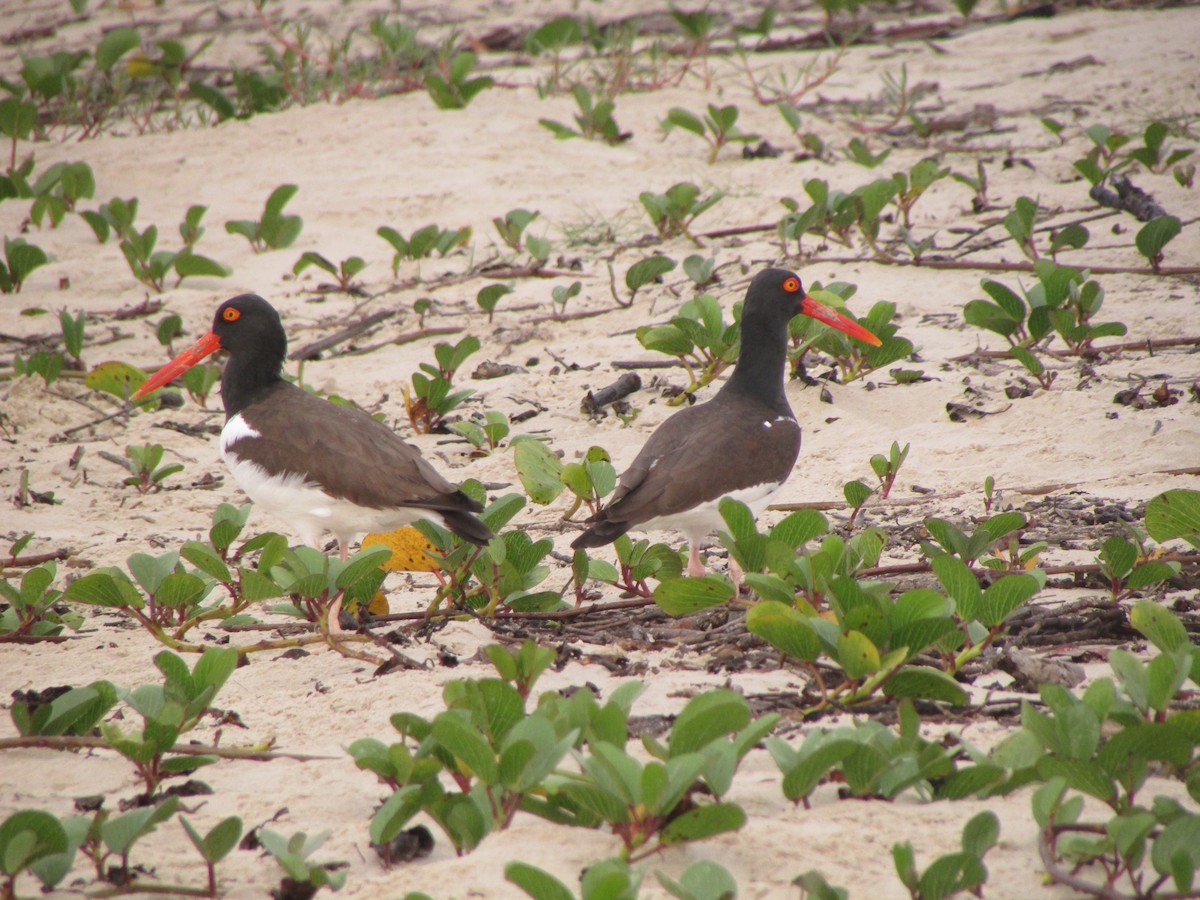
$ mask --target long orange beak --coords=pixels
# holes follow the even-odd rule
[[[132,395],[131,399],[139,399],[167,384],[207,357],[221,348],[219,337],[210,330],[193,345],[164,366],[139,387]]]
[[[833,309],[820,303],[806,294],[801,303],[801,312],[835,329],[874,346],[880,346],[882,341],[857,323]]]

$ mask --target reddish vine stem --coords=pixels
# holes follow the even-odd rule
[[[1090,348],[1086,352],[1070,351],[1043,350],[1047,355],[1062,359],[1111,353],[1145,350],[1149,354],[1156,350],[1180,346],[1191,346],[1200,344],[1200,335],[1174,338],[1148,339]],[[979,358],[1011,358],[1011,350],[999,350],[977,349],[969,353],[949,358],[954,362],[964,362]]]

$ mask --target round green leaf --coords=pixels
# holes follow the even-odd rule
[[[709,575],[701,577],[688,577],[669,579],[660,583],[655,589],[653,596],[655,603],[670,615],[679,616],[693,613],[728,602],[734,595],[733,586],[725,577]]]

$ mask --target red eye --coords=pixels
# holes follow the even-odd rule
[[[782,288],[787,292],[792,293],[797,292],[801,289],[801,285],[799,279],[795,277],[789,277],[783,281]]]
[[[224,310],[223,315],[224,321],[233,322],[239,319],[241,314],[237,308],[231,307]]]

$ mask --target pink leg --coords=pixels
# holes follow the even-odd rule
[[[335,638],[344,632],[340,625],[340,615],[342,604],[340,595],[329,607],[326,614],[326,627],[330,638]],[[348,561],[348,541],[342,538],[338,538],[340,558],[343,562]]]
[[[687,574],[693,577],[703,577],[706,573],[706,569],[699,556],[699,541],[692,541],[690,544],[690,553]]]
[[[741,592],[742,582],[744,574],[737,562],[731,555],[729,562],[729,575],[733,583],[735,591],[735,597]]]

